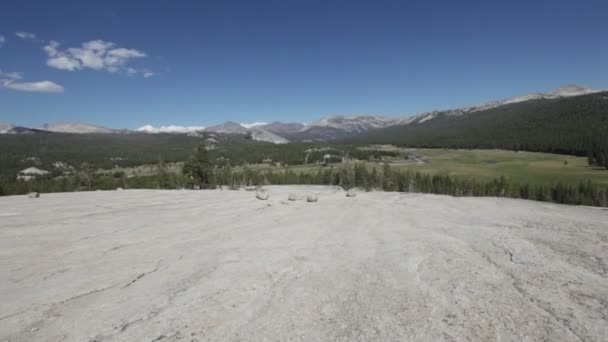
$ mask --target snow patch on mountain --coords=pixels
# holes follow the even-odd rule
[[[5,123],[0,123],[0,134],[6,134],[10,132],[15,126],[11,124]]]
[[[140,132],[153,133],[189,133],[205,129],[205,126],[185,126],[175,125],[159,126],[145,125],[136,129],[136,131]]]
[[[349,116],[337,115],[324,118],[316,122],[311,126],[330,127],[353,133],[363,132],[367,130],[387,127],[393,125],[399,122],[399,119],[385,116],[369,115],[355,115]]]
[[[280,136],[268,131],[262,129],[258,129],[254,126],[250,131],[253,140],[267,142],[275,144],[284,144],[289,142],[288,140]]]
[[[250,129],[254,127],[265,125],[267,125],[267,123],[265,122],[256,122],[252,123],[240,123],[240,125],[248,129]]]

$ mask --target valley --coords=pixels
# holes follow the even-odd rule
[[[0,12],[0,301],[0,342],[325,342],[412,341],[455,342],[608,342],[608,51],[606,44],[608,1],[253,1],[100,1],[32,0],[3,2]]]
[[[232,121],[210,126],[171,126],[157,128],[147,125],[138,130],[113,129],[79,123],[62,123],[30,128],[5,124],[0,126],[0,194],[21,194],[33,191],[63,191],[126,188],[180,188],[194,186],[183,171],[183,167],[199,147],[203,147],[211,169],[207,186],[228,186],[233,187],[270,184],[317,184],[351,186],[399,191],[418,191],[457,195],[502,196],[575,204],[604,205],[608,184],[608,103],[608,92],[576,86],[566,86],[547,93],[538,93],[461,108],[424,113],[408,117],[393,117],[374,115],[330,116],[308,124],[283,122],[242,124]],[[420,184],[389,186],[385,181],[385,166],[398,174],[391,182],[398,183],[407,178]]]
[[[358,148],[367,151],[384,151],[397,152],[398,156],[383,156],[376,160],[364,160],[352,159],[342,162],[330,162],[326,164],[319,160],[314,161],[310,164],[284,165],[277,165],[271,162],[246,164],[231,168],[235,172],[242,172],[248,169],[263,172],[289,172],[314,174],[327,168],[334,168],[339,169],[355,163],[363,163],[371,170],[375,169],[380,173],[385,163],[395,170],[419,172],[431,175],[447,175],[452,177],[484,179],[488,181],[503,176],[515,182],[551,185],[557,183],[576,185],[583,179],[599,184],[608,185],[608,170],[598,167],[589,166],[587,158],[574,156],[532,152],[518,152],[502,150],[424,149],[402,148],[390,145],[373,145]],[[158,164],[149,164],[133,167],[122,167],[97,170],[103,174],[110,174],[114,172],[124,172],[127,176],[148,175],[155,175],[158,171]],[[176,174],[180,174],[182,162],[167,164],[167,171]],[[334,147],[339,150],[340,146]]]

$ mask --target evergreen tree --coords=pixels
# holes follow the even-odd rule
[[[608,165],[608,161],[606,160],[607,156],[605,152],[604,151],[600,151],[598,156],[597,161],[598,166],[606,166]]]
[[[382,177],[383,175],[382,182],[382,188],[387,191],[394,191],[395,189],[396,184],[392,170],[389,164],[384,162],[383,166]]]
[[[202,188],[203,189],[212,187],[213,167],[208,156],[208,152],[204,144],[200,144],[197,148],[194,154],[183,164],[182,173],[187,177],[189,186]]]
[[[80,185],[81,186],[83,187],[87,190],[92,190],[93,183],[93,179],[95,171],[93,165],[87,162],[83,162],[80,166],[79,168],[78,177]]]
[[[369,179],[367,183],[367,188],[369,189],[373,189],[378,187],[378,175],[376,169],[376,167],[373,167],[371,174],[369,174]]]
[[[171,183],[171,179],[164,162],[162,156],[159,156],[159,160],[157,166],[157,171],[158,187],[161,189],[169,189],[173,188],[172,184]]]

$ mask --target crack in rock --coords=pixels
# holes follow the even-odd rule
[[[68,298],[61,301],[57,304],[65,304],[78,299],[91,295],[105,291],[112,289],[119,285],[120,284],[114,284],[109,286],[97,289],[92,290],[85,293],[80,294],[73,297]]]
[[[159,260],[153,270],[147,272],[141,273],[138,275],[128,283],[126,285],[122,286],[122,288],[126,288],[132,285],[144,277],[155,272],[159,270],[163,260]]]

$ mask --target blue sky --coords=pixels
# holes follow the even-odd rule
[[[608,1],[289,1],[20,1],[3,2],[0,19],[0,121],[32,126],[53,122],[73,121],[86,122],[119,128],[134,128],[144,125],[207,125],[228,120],[243,122],[280,120],[306,122],[334,114],[408,115],[431,110],[466,105],[538,91],[550,90],[564,84],[576,83],[595,88],[608,88]]]

